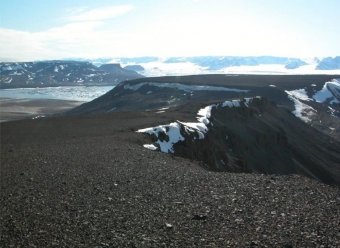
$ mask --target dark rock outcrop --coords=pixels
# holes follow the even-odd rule
[[[243,104],[239,107],[222,107],[212,108],[209,129],[202,140],[193,134],[189,135],[182,131],[185,141],[180,141],[174,145],[175,155],[201,161],[205,167],[215,171],[274,174],[299,174],[331,184],[340,185],[340,142],[330,138],[301,121],[285,109],[279,107],[263,98],[254,98],[248,106]]]

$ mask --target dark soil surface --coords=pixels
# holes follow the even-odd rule
[[[155,126],[176,120],[189,121],[195,117],[197,108],[193,106],[193,111],[189,111],[189,106],[186,112],[168,111],[166,115],[152,112],[126,112],[81,116],[59,117],[1,123],[0,220],[1,226],[0,247],[256,247],[340,247],[340,191],[338,187],[328,185],[297,175],[232,174],[207,171],[201,167],[199,162],[145,149],[142,145],[150,142],[150,137],[134,131],[140,128]]]
[[[0,98],[0,122],[16,120],[24,119],[37,118],[49,116],[62,112],[66,111],[84,103],[85,102],[73,101],[62,100],[46,99],[20,99]]]

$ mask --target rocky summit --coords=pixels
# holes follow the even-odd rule
[[[340,243],[340,202],[339,75],[198,75],[196,76],[145,78],[122,82],[105,95],[62,114],[53,117],[0,123],[1,144],[0,247],[257,247],[338,247]]]

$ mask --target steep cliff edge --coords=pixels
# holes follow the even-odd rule
[[[211,111],[207,119],[199,123],[190,122],[188,123],[177,120],[175,123],[138,131],[151,134],[151,140],[156,147],[164,152],[170,152],[177,156],[201,161],[202,166],[210,170],[219,171],[250,173],[277,174],[301,174],[326,183],[340,185],[340,143],[332,139],[303,122],[285,109],[277,107],[275,103],[270,102],[265,98],[258,97],[250,100],[230,101],[212,104]]]

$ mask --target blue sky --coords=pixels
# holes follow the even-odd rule
[[[296,57],[323,57],[340,55],[340,17],[339,13],[340,1],[336,0],[203,0],[124,0],[61,0],[57,1],[37,0],[1,0],[0,17],[0,60],[9,59],[24,61],[42,59],[54,59],[74,57],[94,58],[98,57],[175,56],[229,55],[240,56],[249,56],[266,55]]]

